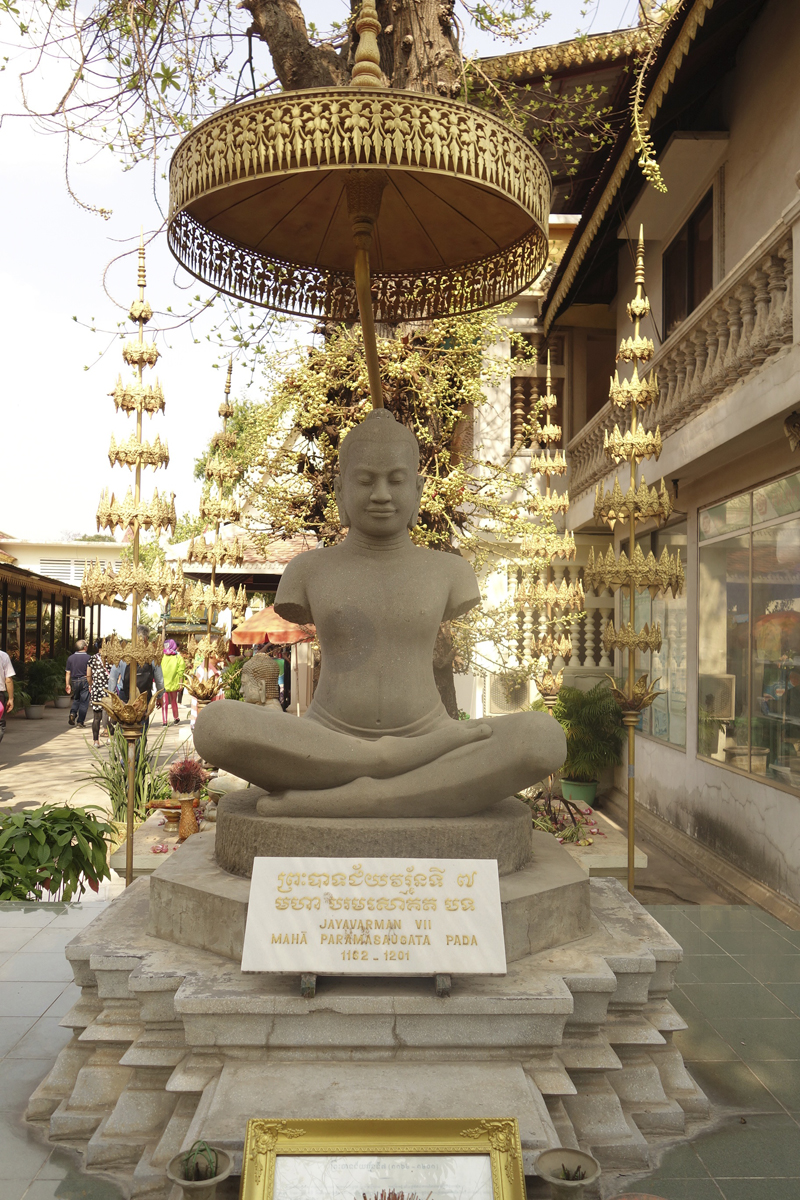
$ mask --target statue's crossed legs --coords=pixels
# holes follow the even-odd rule
[[[268,711],[229,700],[208,707],[199,716],[194,735],[196,749],[205,759],[268,791],[257,806],[262,815],[325,817],[455,817],[480,812],[504,798],[543,779],[563,762],[567,750],[563,733],[557,722],[547,714],[527,712],[480,720],[456,722],[446,718],[438,729],[413,737],[384,736],[373,741],[337,732],[314,720]]]

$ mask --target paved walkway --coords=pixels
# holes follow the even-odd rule
[[[798,1200],[800,1196],[800,934],[758,908],[741,906],[663,906],[648,909],[683,946],[685,956],[670,1000],[688,1024],[687,1030],[674,1036],[689,1069],[715,1107],[716,1125],[689,1142],[665,1150],[659,1168],[648,1175],[618,1179],[603,1193],[605,1198],[636,1191],[670,1200]]]
[[[96,804],[108,810],[108,798],[105,792],[82,779],[91,772],[91,728],[68,727],[68,711],[47,706],[43,720],[28,720],[20,715],[8,718],[5,736],[0,743],[0,809],[19,811],[45,803],[81,805]],[[164,750],[171,756],[189,735],[189,724],[187,719],[177,726],[168,727]],[[162,731],[160,714],[156,713],[150,729],[157,735]],[[107,739],[101,738],[101,753],[107,754]],[[188,706],[180,708],[181,718],[188,718]]]
[[[101,902],[75,904],[0,904],[0,1125],[0,1198],[9,1200],[121,1200],[122,1192],[104,1178],[79,1174],[77,1156],[50,1147],[35,1136],[22,1120],[29,1095],[51,1068],[57,1054],[72,1034],[58,1023],[81,995],[64,954],[65,944],[106,906]]]
[[[671,999],[689,1026],[675,1037],[693,1074],[715,1105],[715,1122],[697,1131],[693,1139],[673,1147],[665,1140],[659,1168],[645,1176],[606,1174],[602,1180],[603,1200],[629,1193],[641,1193],[670,1200],[797,1200],[800,1196],[800,935],[756,908],[722,905],[668,906],[649,909],[682,944],[686,955]],[[63,952],[66,942],[105,906],[96,902],[71,905],[0,905],[0,1197],[4,1200],[122,1200],[118,1187],[106,1177],[79,1174],[76,1156],[45,1145],[21,1120],[29,1095],[48,1071],[70,1032],[58,1024],[78,996]]]

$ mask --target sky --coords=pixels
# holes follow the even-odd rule
[[[84,162],[80,147],[74,157],[71,179],[74,191],[84,200],[113,212],[108,221],[78,206],[65,187],[64,146],[60,136],[38,133],[26,119],[5,116],[0,127],[0,156],[5,184],[0,190],[0,227],[3,231],[0,273],[0,531],[18,538],[54,540],[96,532],[95,513],[100,493],[107,486],[124,495],[133,475],[125,468],[109,465],[107,454],[110,433],[127,438],[133,422],[115,412],[109,394],[120,372],[129,374],[121,358],[122,339],[90,329],[114,331],[136,293],[136,255],[113,261],[138,244],[139,229],[156,230],[161,220],[147,163],[125,173],[110,152]],[[148,329],[163,354],[154,372],[162,382],[167,412],[145,420],[145,431],[168,441],[171,459],[167,471],[144,472],[146,496],[156,487],[175,492],[178,513],[196,511],[200,491],[192,468],[216,427],[224,379],[217,350],[206,338],[210,325],[164,333],[165,309],[183,310],[187,295],[208,292],[177,266],[161,233],[148,247],[147,296],[156,314]],[[530,42],[545,45],[570,38],[578,27],[595,32],[630,26],[636,22],[636,0],[589,0],[571,0],[551,0],[552,17]],[[0,16],[0,54],[9,58],[0,79],[0,113],[20,112],[18,75],[27,61],[19,49],[10,16]],[[347,11],[346,0],[302,0],[305,16],[323,29]],[[468,30],[465,49],[487,54],[505,52],[509,47]],[[233,394],[243,395],[249,372],[246,362],[234,365]],[[166,208],[167,183],[158,179],[157,196]],[[308,326],[298,326],[296,336],[307,337]],[[127,322],[123,333],[131,336],[135,328]]]

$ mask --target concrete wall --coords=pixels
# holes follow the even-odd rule
[[[651,303],[652,319],[643,321],[643,333],[653,338],[658,348],[662,313],[661,254],[712,183],[716,192],[715,239],[717,244],[715,284],[737,265],[779,219],[784,209],[798,198],[795,177],[800,168],[800,7],[796,0],[771,0],[740,45],[733,72],[720,84],[717,108],[730,135],[722,173],[711,170],[690,180],[682,179],[664,197],[648,197],[655,204],[666,230],[663,240],[650,240],[645,224],[647,292]],[[617,313],[619,338],[629,333],[625,304],[634,293],[634,250],[638,229],[629,225],[630,243],[620,242]],[[670,213],[665,219],[661,207]]]
[[[777,427],[772,440],[747,452],[732,453],[729,461],[686,483],[679,495],[680,507],[686,511],[688,528],[687,581],[687,745],[684,751],[643,735],[636,735],[637,798],[644,805],[769,887],[800,904],[800,804],[797,794],[770,785],[755,778],[697,757],[697,730],[698,708],[697,684],[699,632],[698,609],[704,586],[698,575],[698,509],[778,475],[800,469],[800,455],[791,455],[787,440]],[[725,637],[725,600],[719,603],[721,639]],[[626,788],[626,766],[617,771],[617,787]],[[761,387],[768,385],[768,367],[761,379]],[[705,634],[713,640],[713,629]]]
[[[796,199],[795,174],[800,168],[800,7],[796,0],[771,0],[740,47],[726,105],[730,136],[728,160],[725,169],[725,269],[731,269],[780,217],[782,210]]]

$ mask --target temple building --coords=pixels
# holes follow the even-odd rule
[[[579,555],[565,570],[580,573],[590,548],[631,551],[620,521],[613,532],[595,520],[595,488],[611,488],[615,473],[603,449],[616,424],[625,434],[625,412],[609,403],[609,378],[631,372],[614,356],[633,330],[626,307],[634,293],[634,264],[640,225],[644,229],[646,292],[652,308],[642,333],[654,340],[658,397],[643,420],[646,429],[660,428],[664,449],[640,468],[648,487],[665,485],[675,510],[666,524],[645,526],[638,542],[644,554],[679,553],[687,576],[683,595],[652,600],[647,590],[638,593],[636,623],[660,621],[664,640],[659,652],[637,653],[637,670],[659,680],[662,693],[642,716],[637,735],[637,798],[644,809],[640,828],[729,891],[731,899],[800,906],[800,876],[792,853],[800,828],[800,318],[794,262],[800,251],[800,194],[795,176],[800,166],[800,11],[788,0],[742,4],[734,0],[686,0],[678,6],[646,68],[639,98],[640,128],[651,141],[644,155],[626,120],[598,170],[584,163],[572,188],[556,188],[554,210],[580,214],[538,294],[524,297],[512,319],[539,349],[539,363],[492,397],[492,415],[480,436],[495,438],[497,453],[513,444],[513,421],[542,386],[546,353],[550,352],[568,465],[569,526],[575,533]],[[606,621],[628,621],[617,592],[587,593],[586,616],[573,630],[574,652],[564,677],[582,687],[622,671],[621,656],[602,647]]]
[[[0,531],[0,647],[15,661],[52,657],[64,649],[71,651],[77,638],[84,637],[90,640],[109,630],[107,610],[104,623],[101,605],[85,606],[81,598],[80,584],[86,564],[98,557],[119,567],[120,546],[114,540],[99,542],[70,541],[64,542],[35,542],[18,539]]]

